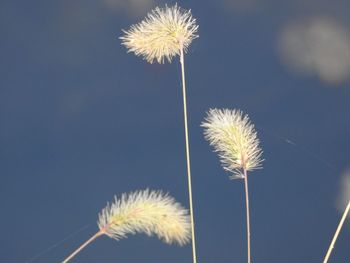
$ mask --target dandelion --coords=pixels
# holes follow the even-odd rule
[[[155,60],[159,63],[164,63],[165,57],[170,63],[175,55],[181,55],[182,50],[186,52],[193,39],[198,37],[196,34],[198,27],[196,24],[196,20],[191,16],[191,11],[186,11],[175,5],[173,7],[157,8],[150,12],[144,20],[138,24],[131,26],[130,30],[124,32],[126,36],[120,37],[122,44],[128,48],[129,52],[133,52],[137,55],[142,55],[144,59],[151,63]]]
[[[84,248],[98,237],[104,235],[117,240],[124,238],[129,234],[144,233],[150,236],[155,235],[166,243],[171,244],[176,243],[181,246],[186,244],[190,239],[190,221],[187,210],[185,209],[170,196],[160,191],[150,191],[148,189],[141,191],[136,191],[129,194],[122,194],[121,199],[116,197],[113,203],[107,205],[100,213],[98,217],[98,223],[99,231],[69,256],[61,263],[66,263]]]
[[[214,152],[218,152],[224,170],[234,173],[230,178],[233,179],[239,178],[244,179],[245,185],[246,205],[247,227],[247,250],[248,263],[250,263],[250,216],[249,209],[248,172],[256,169],[261,168],[262,158],[261,160],[262,151],[259,145],[259,141],[253,124],[250,123],[248,116],[243,114],[240,110],[233,110],[225,109],[221,110],[217,109],[210,109],[205,120],[202,124],[205,130],[204,133],[205,137],[214,148]]]
[[[141,56],[150,63],[156,61],[162,65],[167,58],[170,63],[175,56],[179,55],[181,66],[182,83],[183,105],[184,123],[185,137],[188,186],[190,209],[191,221],[192,245],[193,263],[196,263],[196,251],[194,227],[194,220],[192,196],[192,184],[190,162],[190,151],[189,144],[186,90],[185,71],[184,54],[193,40],[198,37],[197,33],[198,29],[198,25],[196,25],[196,20],[193,18],[190,10],[187,11],[182,9],[176,4],[171,7],[166,6],[162,8],[157,7],[147,15],[145,19],[139,23],[134,25],[127,31],[123,31],[125,35],[121,37],[122,43],[128,50],[128,52],[134,52],[137,56]]]

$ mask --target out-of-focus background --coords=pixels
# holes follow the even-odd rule
[[[188,208],[180,71],[178,58],[171,64],[150,64],[127,52],[118,39],[122,34],[122,30],[139,21],[155,6],[173,5],[175,1],[142,0],[58,1],[17,1],[3,0],[0,4],[0,206],[1,215],[0,261],[8,263],[30,263],[59,262],[80,244],[97,231],[96,221],[98,213],[115,194],[148,188],[167,191]],[[201,124],[208,108],[239,108],[249,115],[257,130],[264,153],[264,169],[250,174],[252,246],[252,262],[321,263],[350,194],[350,35],[349,0],[298,0],[292,1],[218,0],[214,1],[177,1],[180,6],[191,10],[199,25],[199,38],[192,43],[186,56],[190,135],[198,259],[200,263],[246,262],[244,186],[241,180],[230,181],[220,165],[218,158],[204,139]],[[191,246],[182,247],[166,245],[157,239],[140,234],[118,241],[101,236],[71,262],[192,262]],[[330,262],[345,263],[349,258],[350,227],[348,221],[339,238]]]

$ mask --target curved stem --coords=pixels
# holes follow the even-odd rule
[[[93,241],[98,237],[102,235],[104,233],[101,231],[99,231],[88,240],[79,247],[71,254],[64,260],[63,259],[62,263],[67,263],[69,261],[77,254],[89,244]]]
[[[191,222],[192,244],[193,263],[196,263],[196,248],[195,241],[194,220],[193,209],[192,194],[192,190],[190,160],[189,138],[188,131],[187,109],[186,90],[185,77],[184,56],[184,52],[182,47],[180,50],[180,58],[182,77],[183,97],[184,119],[185,136],[186,148],[187,173],[188,177],[188,186],[189,198],[190,208]]]
[[[345,210],[340,221],[333,238],[329,247],[326,255],[324,259],[323,263],[327,263],[329,259],[331,253],[334,247],[336,241],[341,230],[348,213],[350,209],[350,199]]]
[[[251,260],[250,255],[250,217],[249,204],[249,200],[248,183],[248,177],[246,169],[244,169],[244,176],[245,188],[246,206],[246,212],[247,236],[247,253],[248,263],[250,263]]]

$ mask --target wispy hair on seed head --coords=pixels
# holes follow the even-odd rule
[[[250,121],[248,115],[244,115],[240,110],[220,109],[210,109],[207,114],[207,116],[201,126],[204,127],[204,133],[205,137],[213,147],[215,152],[218,152],[223,168],[228,171],[233,173],[230,179],[240,178],[244,177],[243,172],[244,170],[249,171],[261,168],[262,159],[261,158],[262,153],[254,126]]]
[[[144,20],[137,24],[131,26],[131,27],[128,31],[122,30],[125,34],[121,39],[123,44],[128,50],[128,52],[133,52],[137,55],[143,56],[144,59],[151,63],[156,60],[159,63],[163,63],[166,58],[170,63],[173,57],[180,54],[181,48],[186,52],[188,47],[194,39],[198,37],[197,33],[198,29],[198,25],[196,25],[196,20],[193,18],[190,10],[187,11],[182,9],[176,4],[171,7],[166,6],[162,8],[157,7],[148,14]]]
[[[118,240],[127,236],[127,234],[144,233],[150,236],[155,234],[167,244],[176,243],[182,245],[186,244],[190,239],[190,220],[187,209],[185,209],[170,196],[160,191],[150,191],[147,189],[142,191],[136,191],[129,194],[123,194],[120,199],[116,197],[113,203],[106,206],[99,215],[98,224],[100,230],[110,237]]]

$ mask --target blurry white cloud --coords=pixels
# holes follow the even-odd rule
[[[337,207],[340,212],[343,213],[350,199],[350,169],[348,169],[343,175],[341,179],[340,184],[339,195],[337,201]]]
[[[350,35],[348,29],[335,20],[328,17],[315,17],[295,22],[288,25],[283,29],[279,37],[278,42],[279,53],[283,62],[293,71],[299,73],[316,75],[323,81],[329,84],[338,84],[347,81],[350,77]]]
[[[128,15],[133,16],[137,16],[144,15],[154,7],[156,3],[155,0],[103,0],[103,2],[108,9],[124,12],[127,12]]]

